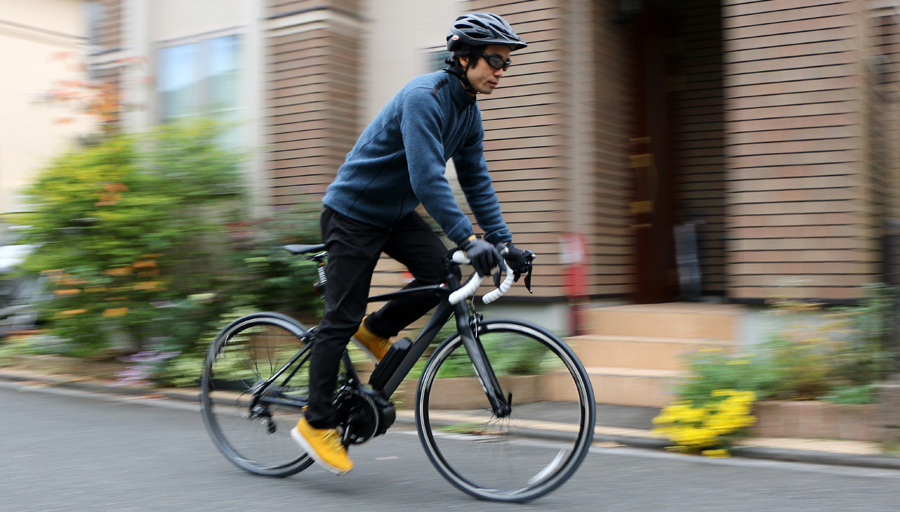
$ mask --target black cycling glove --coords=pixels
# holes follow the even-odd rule
[[[503,257],[508,264],[510,269],[513,272],[516,282],[522,274],[527,272],[528,268],[528,263],[522,250],[515,247],[511,241],[505,245],[505,250],[502,244],[499,246],[502,252]]]
[[[459,244],[459,248],[464,251],[478,275],[483,277],[490,275],[493,268],[499,265],[502,260],[498,250],[491,244],[482,240],[472,237]]]

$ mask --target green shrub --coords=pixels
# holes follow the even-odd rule
[[[276,311],[303,316],[303,321],[310,321],[321,313],[323,301],[313,293],[313,285],[318,279],[315,263],[284,250],[283,245],[318,243],[320,238],[318,221],[320,209],[320,204],[301,204],[290,209],[279,211],[265,218],[229,224],[230,253],[235,267],[243,269],[241,283],[235,293],[243,297],[236,302],[256,307],[261,310]]]
[[[729,355],[717,350],[700,351],[686,356],[689,377],[675,389],[680,398],[702,406],[715,390],[728,389],[754,392],[757,399],[798,400],[826,399],[841,403],[868,403],[875,399],[871,384],[883,380],[892,371],[894,360],[888,345],[888,334],[892,332],[891,311],[895,296],[883,284],[866,287],[866,295],[859,305],[822,310],[820,305],[787,301],[778,302],[773,305],[773,313],[819,312],[815,321],[792,325],[773,334],[770,340],[754,348],[754,355],[739,354]]]
[[[293,311],[319,307],[311,289],[316,267],[280,249],[282,243],[317,243],[317,213],[311,208],[280,213],[269,219],[248,222],[238,154],[220,148],[217,126],[202,122],[185,125],[165,126],[144,135],[112,137],[59,158],[41,174],[26,192],[32,210],[15,220],[28,227],[23,243],[41,244],[23,265],[26,271],[47,275],[54,298],[41,304],[42,314],[57,336],[67,341],[61,352],[77,356],[113,355],[140,352],[199,354],[205,349],[204,333],[220,328],[219,317],[237,307]],[[154,372],[162,372],[164,365],[154,360]],[[251,226],[241,231],[235,226]]]
[[[769,396],[778,376],[765,356],[758,354],[751,355],[741,354],[728,354],[719,349],[704,349],[687,355],[686,359],[689,376],[675,389],[680,399],[702,406],[708,402],[715,392],[725,389],[754,392],[755,396],[760,399]]]
[[[839,404],[868,404],[876,401],[876,390],[874,384],[868,384],[859,386],[844,386],[833,389],[830,393],[823,397],[826,401]]]
[[[817,399],[834,394],[836,390],[858,388],[863,389],[870,384],[884,379],[892,369],[893,363],[887,337],[893,327],[890,313],[895,297],[885,285],[873,285],[865,287],[865,295],[858,305],[826,309],[813,305],[788,302],[776,303],[776,311],[790,312],[811,309],[819,312],[817,323],[809,322],[791,326],[775,335],[763,348],[767,352],[770,363],[778,378],[769,395],[773,398],[791,400]],[[856,400],[865,395],[856,392]]]

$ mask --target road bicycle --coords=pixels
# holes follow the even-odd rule
[[[396,341],[370,374],[356,368],[348,350],[343,353],[335,399],[343,443],[349,448],[384,434],[397,418],[414,419],[423,448],[438,472],[457,488],[480,499],[509,502],[529,501],[553,491],[573,475],[591,447],[596,412],[593,392],[588,375],[573,351],[561,339],[540,326],[517,320],[484,319],[475,309],[473,298],[483,278],[474,273],[464,286],[454,274],[455,267],[468,262],[460,250],[445,257],[446,283],[419,287],[369,297],[369,302],[387,301],[395,298],[437,296],[442,299],[414,341],[404,338]],[[289,316],[271,312],[250,314],[228,324],[209,347],[201,380],[202,416],[215,444],[232,463],[254,474],[277,477],[296,475],[314,462],[299,449],[289,434],[307,403],[310,346],[315,343],[316,327],[308,328]],[[291,245],[284,248],[317,264],[319,292],[326,292],[325,267],[328,255],[323,245]],[[414,403],[399,406],[390,400],[406,377],[418,380]],[[420,362],[443,326],[455,315],[456,331],[432,350],[423,367]],[[486,304],[502,296],[517,278],[507,271],[506,279],[482,299]],[[529,253],[525,284],[529,291],[533,253]]]

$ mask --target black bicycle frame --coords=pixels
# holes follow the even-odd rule
[[[450,294],[460,288],[460,282],[452,272],[448,272],[445,285],[439,285],[415,288],[370,297],[367,302],[378,302],[403,297],[420,296],[437,294],[443,298],[424,327],[416,338],[407,354],[381,389],[374,389],[389,399],[423,354],[452,315],[456,316],[457,330],[478,377],[496,415],[502,417],[509,414],[510,407],[480,342],[473,334],[472,317],[465,300],[452,306],[447,300]]]
[[[508,398],[504,396],[502,389],[478,337],[473,335],[473,319],[465,300],[451,306],[448,300],[449,294],[460,288],[460,282],[452,272],[448,272],[446,284],[421,287],[368,297],[368,302],[380,302],[400,298],[430,296],[439,295],[442,299],[402,360],[381,389],[371,388],[385,399],[389,399],[449,319],[455,314],[458,333],[495,414],[500,418],[509,414],[510,408]],[[263,395],[264,390],[281,375],[308,350],[308,346],[299,352],[286,364],[260,386],[257,395],[259,402],[303,407],[307,403]],[[361,382],[346,351],[342,358],[348,373],[349,380]]]

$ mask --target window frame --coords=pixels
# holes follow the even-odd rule
[[[200,117],[215,117],[226,112],[236,113],[245,112],[248,106],[245,96],[246,86],[246,61],[247,37],[243,30],[234,27],[225,29],[157,42],[154,49],[154,65],[156,77],[154,117],[156,124],[162,124]],[[168,50],[197,44],[197,50],[192,57],[191,70],[198,74],[196,89],[189,101],[194,107],[190,113],[167,115],[167,91],[163,89],[166,61],[162,55]],[[215,109],[211,86],[212,40],[235,37],[233,57],[235,66],[235,87],[233,108]]]

